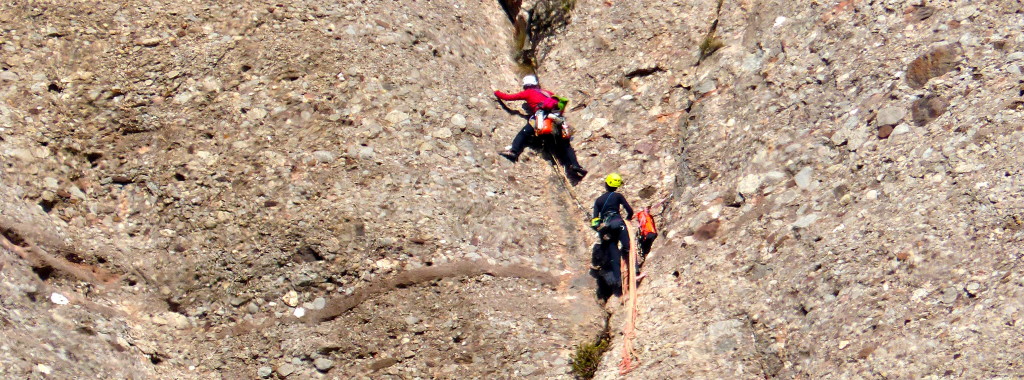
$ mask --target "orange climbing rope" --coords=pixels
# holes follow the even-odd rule
[[[628,313],[623,329],[623,339],[622,360],[619,365],[619,371],[620,375],[625,375],[640,365],[639,359],[633,347],[633,341],[635,338],[635,323],[638,315],[637,302],[637,278],[636,274],[637,252],[637,244],[636,239],[631,239],[633,240],[629,250],[627,270],[622,271],[623,281],[624,285],[628,284],[627,291],[624,292],[623,296],[628,298]],[[631,238],[635,238],[634,229],[627,224],[627,233],[630,233]]]

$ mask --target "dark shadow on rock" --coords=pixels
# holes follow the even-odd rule
[[[574,171],[571,170],[567,168],[565,168],[566,177],[567,177],[571,186],[576,186],[581,182],[584,177],[579,175]]]
[[[543,157],[550,164],[559,166],[568,180],[571,186],[576,186],[584,177],[577,174],[570,166],[577,163],[573,159],[575,152],[569,141],[557,138],[553,136],[548,135],[534,138],[528,146]]]

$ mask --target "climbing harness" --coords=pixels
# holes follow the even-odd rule
[[[613,195],[609,193],[603,205],[599,210],[599,218],[594,218],[600,220],[596,226],[593,226],[593,219],[592,221],[592,225],[595,230],[602,234],[608,230],[612,230],[621,229],[624,224],[617,210],[607,210],[607,205]],[[618,222],[613,221],[618,217]]]
[[[619,365],[619,374],[624,376],[640,365],[639,358],[634,349],[633,344],[635,337],[635,325],[638,314],[637,303],[637,281],[636,272],[637,250],[637,244],[630,244],[628,259],[628,271],[622,271],[623,281],[623,285],[628,284],[628,292],[624,292],[623,296],[628,298],[627,304],[628,312],[626,320],[622,330],[623,338],[622,359]],[[627,224],[627,233],[635,237],[633,229]]]

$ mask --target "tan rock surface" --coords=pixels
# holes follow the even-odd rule
[[[492,89],[513,90],[519,81],[508,17],[498,2],[303,2],[108,2],[58,5],[11,1],[0,6],[0,227],[9,244],[0,249],[0,364],[11,377],[210,378],[568,378],[571,347],[599,335],[605,318],[587,274],[592,239],[583,208],[601,192],[601,175],[614,170],[624,175],[623,192],[635,207],[653,206],[662,233],[645,265],[648,277],[640,288],[636,378],[1020,378],[1021,252],[1024,195],[1021,191],[1024,36],[1019,2],[725,2],[673,1],[577,1],[568,28],[546,39],[538,71],[545,86],[572,99],[573,144],[591,175],[573,188],[535,150],[513,165],[497,155],[522,125],[493,102]],[[615,334],[597,378],[616,378],[622,340]],[[714,20],[722,47],[699,62],[699,48]],[[613,304],[610,325],[617,332],[624,316]]]

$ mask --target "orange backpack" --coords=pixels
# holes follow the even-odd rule
[[[540,126],[536,126],[539,116],[530,119],[530,123],[534,128],[536,136],[553,134],[555,125],[554,120],[548,117],[544,117],[541,122]]]
[[[649,211],[649,209],[645,208],[637,213],[636,217],[638,222],[640,226],[640,230],[639,232],[640,236],[645,236],[657,232],[654,220]]]

